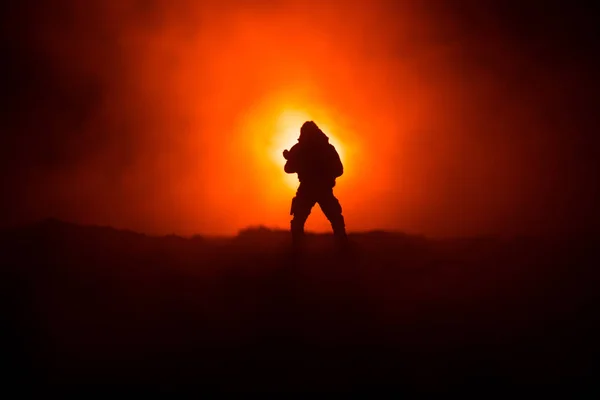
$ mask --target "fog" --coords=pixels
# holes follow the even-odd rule
[[[598,221],[592,215],[599,183],[593,177],[597,152],[594,145],[597,117],[583,106],[596,96],[588,79],[594,68],[581,57],[588,51],[578,40],[589,26],[560,9],[545,10],[550,16],[533,24],[526,18],[541,18],[533,7],[520,10],[521,20],[512,19],[510,10],[482,2],[350,1],[325,2],[279,1],[70,1],[15,5],[4,13],[2,35],[4,93],[2,97],[2,223],[13,224],[48,217],[124,228],[155,234],[232,234],[247,226],[289,227],[289,203],[295,192],[277,154],[290,147],[304,117],[316,120],[339,148],[346,170],[335,186],[350,231],[381,229],[440,236],[578,231]],[[307,225],[308,230],[327,231],[330,227],[317,206]]]

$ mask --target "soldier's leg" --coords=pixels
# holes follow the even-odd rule
[[[320,196],[319,201],[319,205],[325,215],[330,222],[335,236],[340,241],[345,242],[347,238],[345,227],[345,221],[342,212],[342,208],[337,198],[334,196],[333,191],[329,191]]]
[[[305,223],[315,203],[313,199],[306,195],[301,194],[297,194],[292,201],[291,214],[293,217],[291,221],[291,231],[294,244],[301,244],[301,242],[304,237],[304,229]]]

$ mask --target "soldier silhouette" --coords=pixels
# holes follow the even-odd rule
[[[286,173],[297,173],[300,184],[292,201],[290,213],[293,217],[291,221],[291,231],[293,242],[296,247],[302,244],[304,237],[304,229],[305,223],[313,207],[317,203],[331,224],[337,245],[346,245],[347,239],[344,219],[340,203],[333,193],[333,189],[336,183],[336,179],[343,174],[343,166],[338,153],[333,145],[329,143],[329,139],[313,121],[307,121],[301,127],[298,142],[289,150],[283,150],[283,156],[287,161],[284,168]]]

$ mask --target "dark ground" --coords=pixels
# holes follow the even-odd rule
[[[31,226],[2,233],[3,343],[6,382],[33,389],[60,384],[123,384],[151,388],[169,388],[188,383],[204,390],[390,390],[429,392],[451,389],[477,389],[484,393],[517,386],[561,387],[598,392],[599,358],[598,300],[594,297],[599,286],[596,238],[474,238],[438,240],[380,232],[350,235],[355,247],[346,258],[332,251],[332,238],[327,235],[310,236],[310,250],[300,259],[288,253],[288,233],[252,229],[230,239],[154,237],[108,228],[78,226],[51,220]]]

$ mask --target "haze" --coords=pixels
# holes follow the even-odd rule
[[[552,9],[552,17],[536,24],[508,18],[510,10],[482,2],[360,1],[317,2],[287,1],[120,1],[55,1],[36,6],[14,6],[2,25],[5,87],[2,112],[3,226],[52,216],[81,223],[107,225],[155,234],[233,234],[249,225],[289,228],[289,205],[295,189],[295,177],[284,174],[281,152],[295,143],[301,123],[310,118],[323,128],[338,148],[347,171],[334,189],[343,207],[349,231],[384,229],[438,236],[576,231],[591,225],[598,183],[590,174],[597,163],[593,135],[598,118],[581,108],[593,93],[587,79],[594,67],[584,62],[573,37],[565,37],[564,10]],[[314,231],[330,231],[328,223],[317,206],[306,227]],[[519,14],[539,18],[539,11],[529,6]]]

